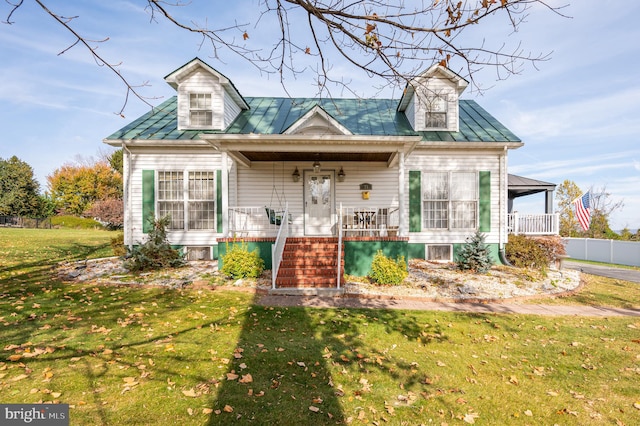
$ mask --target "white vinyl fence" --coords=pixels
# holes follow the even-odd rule
[[[640,242],[610,240],[600,239],[576,238],[565,238],[567,255],[576,260],[586,260],[633,266],[640,266]]]

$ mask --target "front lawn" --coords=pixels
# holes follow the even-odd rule
[[[202,290],[145,289],[126,286],[66,285],[51,279],[50,265],[57,261],[109,255],[108,242],[113,234],[104,231],[24,230],[0,230],[0,403],[60,402],[70,404],[71,424],[140,425],[171,424],[191,425],[240,424],[504,424],[635,424],[640,412],[637,383],[640,378],[640,319],[632,318],[551,317],[378,310],[276,308],[257,306],[251,294]]]

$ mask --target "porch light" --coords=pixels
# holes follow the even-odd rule
[[[293,173],[292,174],[292,178],[293,182],[299,182],[300,178],[300,174],[298,170],[297,165]]]
[[[344,182],[346,176],[344,171],[342,167],[338,173],[337,177],[339,182]]]
[[[320,162],[316,159],[313,164],[313,169],[315,173],[318,173],[320,170]]]

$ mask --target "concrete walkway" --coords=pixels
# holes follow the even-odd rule
[[[380,309],[425,310],[476,313],[521,314],[546,315],[562,315],[600,317],[625,316],[640,317],[640,310],[619,308],[582,306],[527,304],[521,304],[513,302],[497,303],[486,303],[442,302],[395,299],[346,297],[340,296],[331,297],[315,296],[264,295],[259,297],[257,303],[266,306],[278,306],[282,307],[297,306],[321,308],[357,308]]]
[[[601,317],[618,317],[623,316],[640,317],[640,309],[632,309],[575,305],[557,305],[529,304],[506,300],[502,303],[493,302],[489,303],[444,302],[424,301],[413,299],[352,297],[337,296],[277,295],[271,294],[260,296],[257,303],[266,306],[298,306],[322,308],[358,308],[381,309],[425,310],[476,313],[522,314],[543,315],[559,315]],[[567,261],[564,266],[569,269],[574,269],[589,274],[633,282],[640,283],[640,271],[636,270],[589,264],[572,261]]]

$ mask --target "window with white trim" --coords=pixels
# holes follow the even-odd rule
[[[188,227],[190,230],[211,229],[215,229],[216,220],[215,199],[215,180],[213,171],[195,171],[189,173],[188,203],[189,219]]]
[[[215,171],[158,171],[158,217],[170,216],[169,230],[216,230],[216,208]]]
[[[422,185],[423,191],[423,229],[476,229],[478,221],[478,178],[476,172],[424,172]]]
[[[211,127],[213,123],[212,102],[211,93],[189,93],[189,112],[190,126],[195,127]]]
[[[426,106],[427,110],[425,113],[425,128],[430,129],[444,129],[448,128],[447,111],[448,113],[448,100],[446,95],[430,96],[426,101]]]

